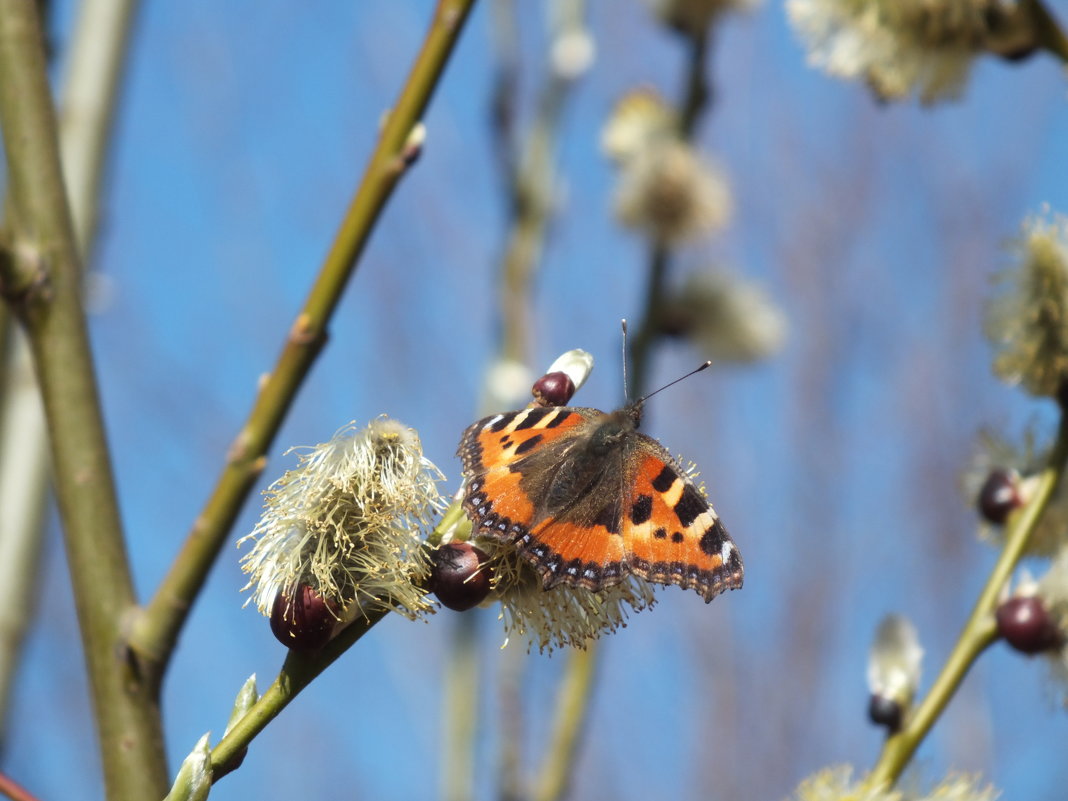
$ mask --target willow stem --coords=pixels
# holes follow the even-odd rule
[[[158,704],[152,683],[123,649],[121,624],[135,603],[80,293],[80,265],[64,186],[56,127],[36,5],[25,0],[0,0],[0,117],[7,160],[13,259],[0,267],[0,282],[29,339],[45,408],[58,500],[76,608],[87,662],[108,798],[112,801],[158,797],[165,792],[167,774]]]
[[[130,646],[162,674],[193,603],[226,539],[243,503],[266,463],[266,454],[306,374],[326,341],[327,325],[347,283],[354,272],[374,226],[392,192],[414,158],[409,138],[424,113],[475,0],[439,0],[423,46],[387,119],[355,195],[303,307],[292,326],[275,367],[262,382],[250,414],[231,447],[225,467],[176,560],[132,630]]]
[[[0,748],[6,727],[8,691],[19,662],[24,631],[32,620],[37,573],[45,534],[44,519],[49,492],[47,427],[32,367],[32,355],[24,337],[13,336],[8,351],[0,340],[0,360],[5,360],[5,376],[0,382],[0,517],[0,641]],[[137,0],[83,0],[70,47],[59,110],[59,139],[65,184],[82,267],[89,259],[95,234],[105,156],[121,81],[121,68],[128,50],[130,27],[137,8]],[[6,323],[0,318],[0,332]]]
[[[1003,549],[989,577],[957,642],[927,695],[910,716],[901,731],[887,739],[879,759],[866,782],[870,786],[893,786],[921,743],[947,705],[978,656],[998,638],[993,614],[1002,591],[1023,554],[1030,538],[1062,477],[1068,455],[1068,416],[1062,411],[1057,438],[1044,469],[1038,476],[1033,496],[1028,504],[1013,516],[1007,529]]]
[[[306,654],[290,651],[276,679],[251,708],[228,731],[211,752],[212,776],[219,779],[233,769],[235,763],[255,737],[315,678],[334,662],[389,612],[384,607],[359,616],[338,634],[321,650],[313,654]]]

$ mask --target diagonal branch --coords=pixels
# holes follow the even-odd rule
[[[1024,553],[1029,540],[1065,471],[1068,460],[1068,413],[1062,408],[1058,435],[1044,470],[1040,473],[1034,495],[1028,504],[1013,517],[1007,530],[1002,551],[956,644],[930,690],[898,733],[887,739],[879,760],[865,783],[870,787],[893,786],[917,749],[947,705],[976,659],[997,637],[994,614],[1000,595]]]
[[[290,651],[278,676],[268,689],[242,717],[232,725],[211,753],[213,782],[233,769],[250,743],[311,681],[325,670],[387,614],[386,608],[379,608],[356,618],[320,651],[311,655]]]
[[[292,326],[275,367],[262,383],[250,414],[231,446],[223,472],[173,565],[131,632],[130,647],[152,664],[156,675],[161,677],[191,607],[231,529],[233,523],[266,462],[266,454],[304,378],[326,340],[328,322],[356,266],[377,219],[414,155],[409,149],[409,138],[426,108],[475,0],[439,0],[426,38],[395,105],[390,112],[357,191],[303,307]]]

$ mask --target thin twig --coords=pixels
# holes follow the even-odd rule
[[[321,651],[313,654],[289,653],[277,678],[245,715],[233,725],[211,752],[212,775],[219,779],[230,771],[235,760],[242,756],[244,751],[252,741],[305,687],[343,654],[388,613],[384,607],[358,617],[329,642]]]
[[[247,421],[231,446],[225,467],[176,560],[133,629],[129,644],[162,674],[189,611],[240,510],[266,462],[266,453],[307,373],[327,338],[327,325],[343,291],[356,268],[371,231],[412,158],[405,148],[431,97],[475,0],[439,0],[423,46],[388,117],[352,202],[303,307],[292,326],[274,369],[264,379]]]
[[[27,790],[4,774],[0,772],[0,793],[13,801],[39,801],[36,797]]]
[[[900,732],[887,739],[879,759],[867,780],[868,786],[893,786],[919,746],[947,705],[976,659],[997,637],[993,615],[1002,591],[1023,554],[1030,538],[1062,477],[1068,457],[1068,415],[1062,411],[1057,438],[1044,469],[1038,476],[1033,497],[1010,521],[1002,551],[955,646],[927,695],[910,716]]]
[[[123,658],[121,623],[135,604],[83,311],[80,305],[80,267],[66,198],[40,25],[34,4],[19,0],[0,0],[0,116],[8,167],[13,261],[4,262],[0,281],[30,340],[50,432],[51,454],[73,590],[88,667],[108,797],[116,800],[159,797],[165,792],[167,775],[155,689],[139,670],[135,660]]]
[[[672,257],[671,249],[663,242],[654,241],[650,243],[648,276],[643,310],[630,345],[632,386],[630,390],[633,397],[641,397],[647,390],[649,355],[656,342],[662,337],[661,316]],[[693,139],[701,120],[711,104],[712,90],[706,75],[707,64],[709,56],[711,32],[706,30],[689,38],[690,50],[684,82],[683,94],[678,107],[678,134],[685,142]]]

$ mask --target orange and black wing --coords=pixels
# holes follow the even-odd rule
[[[629,571],[651,582],[677,585],[697,591],[708,603],[723,590],[741,588],[743,579],[743,566],[739,551],[707,498],[681,470],[659,443],[639,433],[640,440],[631,458],[632,471],[628,479],[630,491],[621,524],[626,564]]]
[[[515,542],[521,549],[530,544],[530,528],[538,521],[540,474],[551,468],[593,410],[564,407],[531,407],[522,410],[494,415],[474,423],[465,430],[458,450],[466,480],[462,505],[473,523],[473,534],[492,537],[507,542]]]

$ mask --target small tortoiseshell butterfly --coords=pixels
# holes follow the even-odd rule
[[[709,502],[666,449],[657,441],[637,431],[644,398],[610,414],[591,408],[538,406],[487,417],[466,428],[458,450],[466,480],[462,505],[473,522],[473,534],[511,543],[540,573],[545,590],[565,583],[597,591],[621,582],[630,574],[652,582],[693,588],[708,602],[721,591],[742,587],[743,567],[739,551]]]

